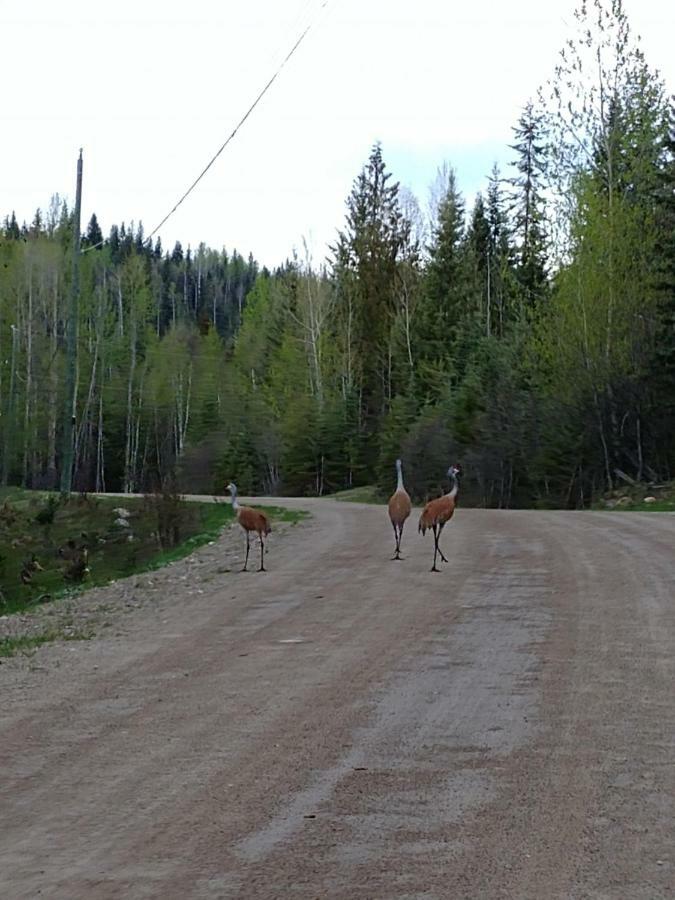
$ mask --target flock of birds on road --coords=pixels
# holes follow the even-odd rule
[[[444,527],[454,514],[459,486],[458,477],[460,470],[459,465],[452,465],[447,472],[453,483],[449,492],[428,502],[421,513],[417,529],[423,536],[428,529],[434,536],[434,557],[431,571],[438,572],[436,564],[439,554],[442,562],[448,562],[439,545],[440,537]],[[247,571],[250,548],[250,537],[252,533],[257,533],[260,543],[260,566],[258,571],[266,571],[264,565],[265,539],[272,530],[268,516],[260,510],[239,504],[236,485],[230,481],[226,489],[230,491],[233,507],[238,521],[246,535],[246,555],[243,571]],[[412,511],[411,499],[404,486],[401,459],[396,459],[397,487],[388,503],[388,510],[395,537],[395,553],[391,560],[401,560],[400,549],[405,523]]]

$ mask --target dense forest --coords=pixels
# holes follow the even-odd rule
[[[393,180],[380,145],[375,144],[346,201],[346,216],[326,260],[315,263],[307,253],[270,272],[250,257],[208,249],[164,251],[137,227],[113,226],[105,239],[94,215],[82,235],[73,486],[78,490],[145,491],[178,477],[182,489],[220,492],[231,477],[243,492],[320,494],[374,482],[386,493],[394,484],[394,459],[403,457],[407,484],[418,499],[437,491],[450,462],[462,463],[466,500],[492,506],[583,506],[622,479],[653,481],[675,477],[675,107],[633,38],[619,0],[596,0],[577,10],[578,36],[567,41],[551,80],[526,104],[513,128],[510,171],[494,170],[468,209],[452,166],[444,162],[422,203]],[[64,387],[73,229],[73,212],[58,197],[28,225],[8,215],[0,232],[0,474],[3,484],[58,488],[67,402]]]

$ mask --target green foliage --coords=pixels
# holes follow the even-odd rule
[[[329,271],[296,257],[273,272],[260,271],[252,257],[177,244],[169,254],[146,241],[141,226],[114,225],[101,247],[81,259],[75,483],[80,490],[148,490],[177,470],[182,490],[221,491],[230,479],[245,493],[322,494],[374,484],[387,497],[393,484],[393,460],[403,457],[408,485],[419,500],[439,492],[449,463],[463,463],[462,501],[499,506],[530,504],[580,506],[614,483],[618,470],[640,480],[669,478],[675,470],[675,137],[663,86],[632,37],[621,0],[592,0],[581,5],[551,82],[524,109],[513,129],[514,170],[505,177],[494,167],[468,215],[452,168],[440,167],[426,222],[416,199],[392,179],[379,144],[374,145],[347,198],[345,220],[332,249]],[[0,475],[3,482],[51,488],[60,482],[64,349],[73,214],[57,197],[47,214],[36,214],[30,227],[6,216],[0,243]],[[87,248],[100,242],[101,228],[93,216],[83,241]]]
[[[250,433],[247,428],[232,433],[228,439],[221,457],[215,468],[213,492],[217,494],[222,494],[226,485],[234,479],[242,494],[253,494],[262,492],[262,462],[250,438]]]
[[[438,207],[437,220],[433,230],[430,256],[419,300],[416,307],[412,330],[412,340],[416,382],[416,393],[422,402],[433,402],[445,393],[449,380],[454,373],[454,363],[457,340],[468,313],[467,304],[466,251],[463,245],[464,219],[464,204],[458,190],[454,171],[450,168]]]
[[[60,633],[55,630],[48,630],[40,634],[30,635],[13,636],[0,638],[0,657],[11,657],[20,653],[27,655],[31,651],[46,643],[52,642],[60,637]]]
[[[360,447],[365,455],[355,463],[371,471],[377,457],[374,436],[392,393],[392,331],[399,309],[404,303],[409,313],[411,289],[409,269],[415,265],[418,249],[411,239],[411,224],[402,213],[399,200],[399,184],[389,184],[391,176],[386,170],[380,145],[376,144],[372,150],[368,162],[356,180],[347,203],[346,228],[340,232],[334,249],[333,270],[337,286],[337,336],[342,352],[342,378],[349,392],[357,388],[360,396],[362,436]]]
[[[395,397],[383,422],[380,434],[379,447],[380,452],[377,469],[377,488],[383,496],[389,496],[395,488],[396,482],[395,460],[400,456],[403,444],[417,416],[417,404],[414,397],[406,395],[400,395]]]
[[[39,524],[46,526],[49,526],[53,524],[55,515],[60,503],[59,497],[55,495],[49,495],[45,506],[41,508],[35,516],[35,521]]]
[[[14,491],[6,498],[0,512],[0,607],[4,613],[22,609],[39,602],[46,602],[83,581],[88,585],[101,584],[185,554],[215,536],[219,528],[233,517],[231,504],[187,504],[169,490],[158,496],[144,500],[125,498],[123,505],[131,514],[128,528],[121,526],[114,511],[120,504],[119,499],[72,495],[59,501],[49,532],[36,519],[35,508],[44,509],[45,497],[32,492]],[[22,580],[21,569],[34,560],[39,566],[30,569],[28,578]],[[90,570],[85,575],[84,565]]]
[[[375,504],[379,504],[385,502],[387,496],[378,492],[378,489],[373,485],[366,485],[341,491],[331,495],[333,499],[342,502],[349,502]]]
[[[442,493],[449,488],[445,475],[450,465],[457,461],[458,443],[454,436],[450,409],[448,405],[439,405],[424,408],[415,420],[402,443],[401,453],[406,487],[411,496],[416,500],[423,502]]]
[[[536,109],[530,100],[526,105],[513,131],[517,143],[510,146],[516,153],[515,167],[517,174],[508,181],[512,187],[512,201],[513,229],[517,247],[518,263],[516,274],[524,303],[531,309],[545,298],[548,292],[547,274],[548,258],[543,194],[546,159],[544,112]]]

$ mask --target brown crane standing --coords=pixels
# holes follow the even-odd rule
[[[448,475],[453,481],[453,486],[448,493],[427,503],[420,516],[418,530],[424,535],[427,529],[433,530],[435,547],[433,564],[431,571],[437,572],[436,561],[438,553],[444,562],[448,561],[439,547],[440,536],[445,524],[453,517],[459,485],[457,476],[461,473],[459,465],[453,465],[448,470]]]
[[[393,527],[396,545],[395,548],[395,555],[391,560],[399,560],[403,558],[400,555],[400,546],[405,522],[411,511],[411,500],[403,484],[402,467],[401,459],[396,459],[396,466],[398,478],[397,489],[389,500],[388,507],[389,516]]]
[[[264,539],[272,530],[268,517],[262,511],[246,506],[242,506],[238,503],[236,485],[232,481],[226,486],[231,494],[233,507],[240,525],[246,533],[246,556],[243,571],[247,571],[247,566],[250,548],[250,533],[255,532],[259,535],[261,550],[261,558],[259,571],[266,571],[264,565]]]

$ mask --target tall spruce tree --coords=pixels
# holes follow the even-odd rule
[[[84,241],[87,246],[93,247],[102,243],[103,241],[103,235],[95,213],[93,212],[88,224]]]
[[[489,336],[493,334],[501,338],[515,314],[515,294],[514,253],[505,199],[502,188],[502,179],[496,163],[493,167],[488,184],[486,214],[489,228],[488,271],[487,302],[485,314],[485,333]]]
[[[490,300],[490,280],[491,230],[483,197],[479,192],[475,200],[465,238],[467,292],[468,296],[467,311],[467,320],[471,320],[472,324],[477,324],[483,333],[487,333],[488,307]]]
[[[372,471],[376,461],[377,450],[374,440],[378,421],[386,411],[390,395],[388,354],[391,325],[397,309],[398,268],[404,248],[408,243],[409,224],[402,214],[398,200],[399,183],[390,183],[391,177],[384,163],[380,143],[373,147],[368,162],[355,181],[347,203],[346,224],[333,248],[333,270],[337,283],[337,300],[336,311],[339,322],[339,338],[343,354],[343,375],[346,391],[360,396],[366,470]]]
[[[518,174],[509,180],[512,187],[512,211],[518,259],[517,275],[524,301],[531,308],[545,295],[547,287],[547,257],[543,205],[543,177],[545,162],[544,112],[535,110],[533,103],[529,101],[522,112],[517,125],[513,127],[515,142],[509,146],[518,154],[513,164]]]
[[[465,211],[464,202],[457,185],[455,172],[451,168],[446,170],[445,190],[437,204],[436,221],[433,226],[431,243],[428,249],[429,258],[412,329],[418,398],[424,402],[434,401],[447,392],[454,367],[454,351],[459,330],[463,325],[466,315],[465,261],[463,244]]]
[[[654,348],[649,367],[647,380],[652,407],[652,436],[659,472],[671,477],[675,474],[675,97],[670,97],[669,114],[663,146],[662,163],[654,199],[655,203],[656,246],[655,287],[657,296],[654,329]]]

